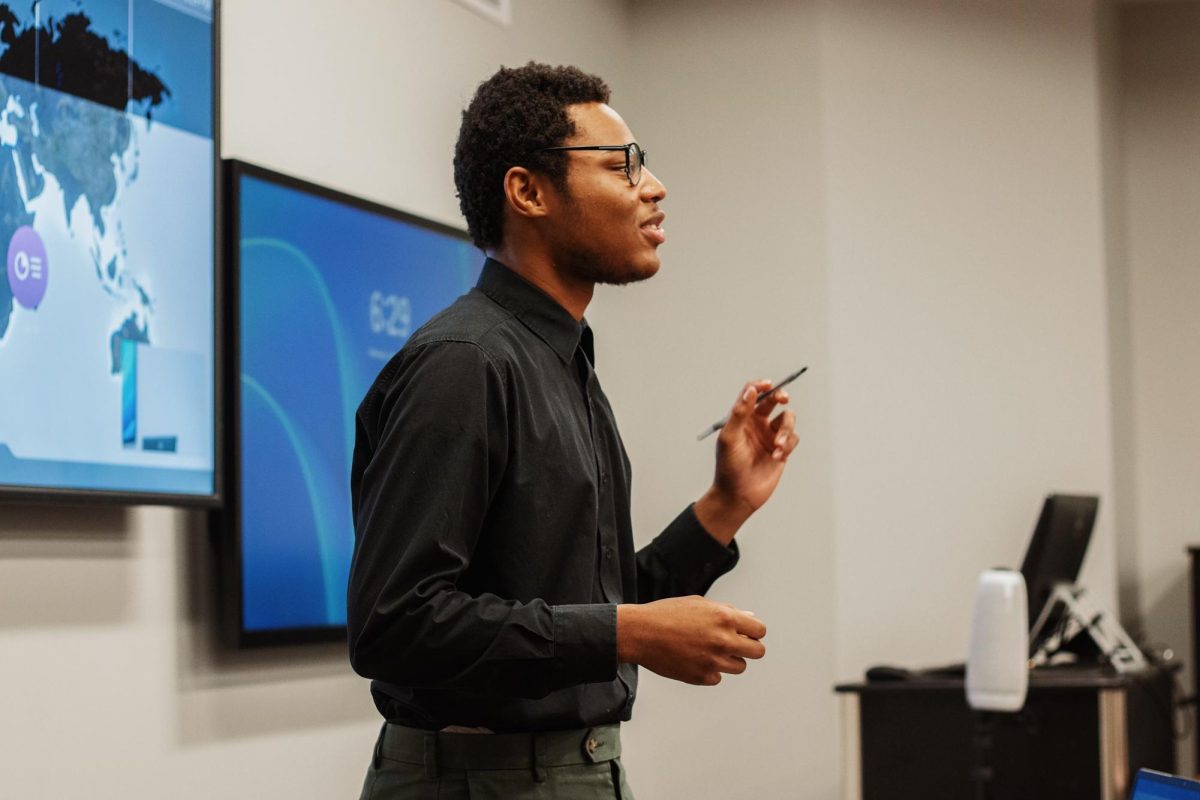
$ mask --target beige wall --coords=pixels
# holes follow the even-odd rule
[[[1194,621],[1190,619],[1186,547],[1200,545],[1200,516],[1195,499],[1200,495],[1200,231],[1200,38],[1200,3],[1162,2],[1123,7],[1118,18],[1121,68],[1120,119],[1120,180],[1123,190],[1124,259],[1120,262],[1129,334],[1127,378],[1130,398],[1123,417],[1132,447],[1117,453],[1125,478],[1121,487],[1133,502],[1125,544],[1132,557],[1121,564],[1122,585],[1137,588],[1124,594],[1125,614],[1149,641],[1173,647],[1187,663],[1186,686],[1192,692],[1191,652]],[[1191,763],[1191,747],[1185,748],[1186,764]]]
[[[1095,13],[1091,2],[865,2],[824,3],[820,36],[832,378],[838,676],[850,678],[872,663],[930,664],[964,659],[971,597],[979,571],[997,565],[1019,566],[1043,496],[1050,491],[1098,493],[1106,498],[1085,568],[1085,581],[1102,604],[1115,605],[1104,261]]]

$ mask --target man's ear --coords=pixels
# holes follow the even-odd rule
[[[504,188],[507,204],[514,213],[530,219],[546,216],[549,211],[548,203],[551,199],[548,194],[548,181],[545,176],[534,174],[524,167],[514,166],[507,171],[504,177]]]

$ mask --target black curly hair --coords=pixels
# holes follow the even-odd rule
[[[571,66],[553,66],[532,62],[517,68],[502,68],[479,86],[469,106],[464,110],[454,157],[454,176],[460,207],[475,245],[481,248],[498,246],[503,239],[504,176],[511,167],[519,165],[548,176],[558,189],[565,191],[568,160],[565,152],[537,152],[539,148],[559,146],[575,132],[575,126],[566,113],[566,106],[582,103],[608,103],[611,91],[602,79]]]

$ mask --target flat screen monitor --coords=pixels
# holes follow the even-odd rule
[[[227,162],[227,197],[231,300],[236,379],[231,381],[229,488],[222,515],[228,628],[239,645],[325,640],[345,637],[347,580],[354,541],[349,485],[357,406],[380,370],[420,325],[475,285],[484,258],[462,231],[240,162]]]
[[[1032,628],[1055,588],[1059,584],[1073,585],[1076,581],[1089,544],[1099,505],[1099,497],[1054,494],[1046,497],[1021,569],[1027,586],[1029,609],[1029,623]]]
[[[1137,773],[1132,791],[1129,800],[1200,800],[1200,782],[1181,777],[1145,769],[1140,769]]]
[[[214,141],[215,32],[213,0],[39,0],[35,2],[0,2],[0,253],[6,254],[6,272],[0,279],[0,499],[90,499],[129,502],[214,504],[219,498],[216,448],[214,194],[217,176]]]

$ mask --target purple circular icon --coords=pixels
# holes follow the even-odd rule
[[[48,280],[48,264],[45,247],[39,235],[29,226],[22,226],[15,233],[9,243],[7,258],[7,273],[9,284],[18,303],[27,308],[35,310],[45,296]]]

